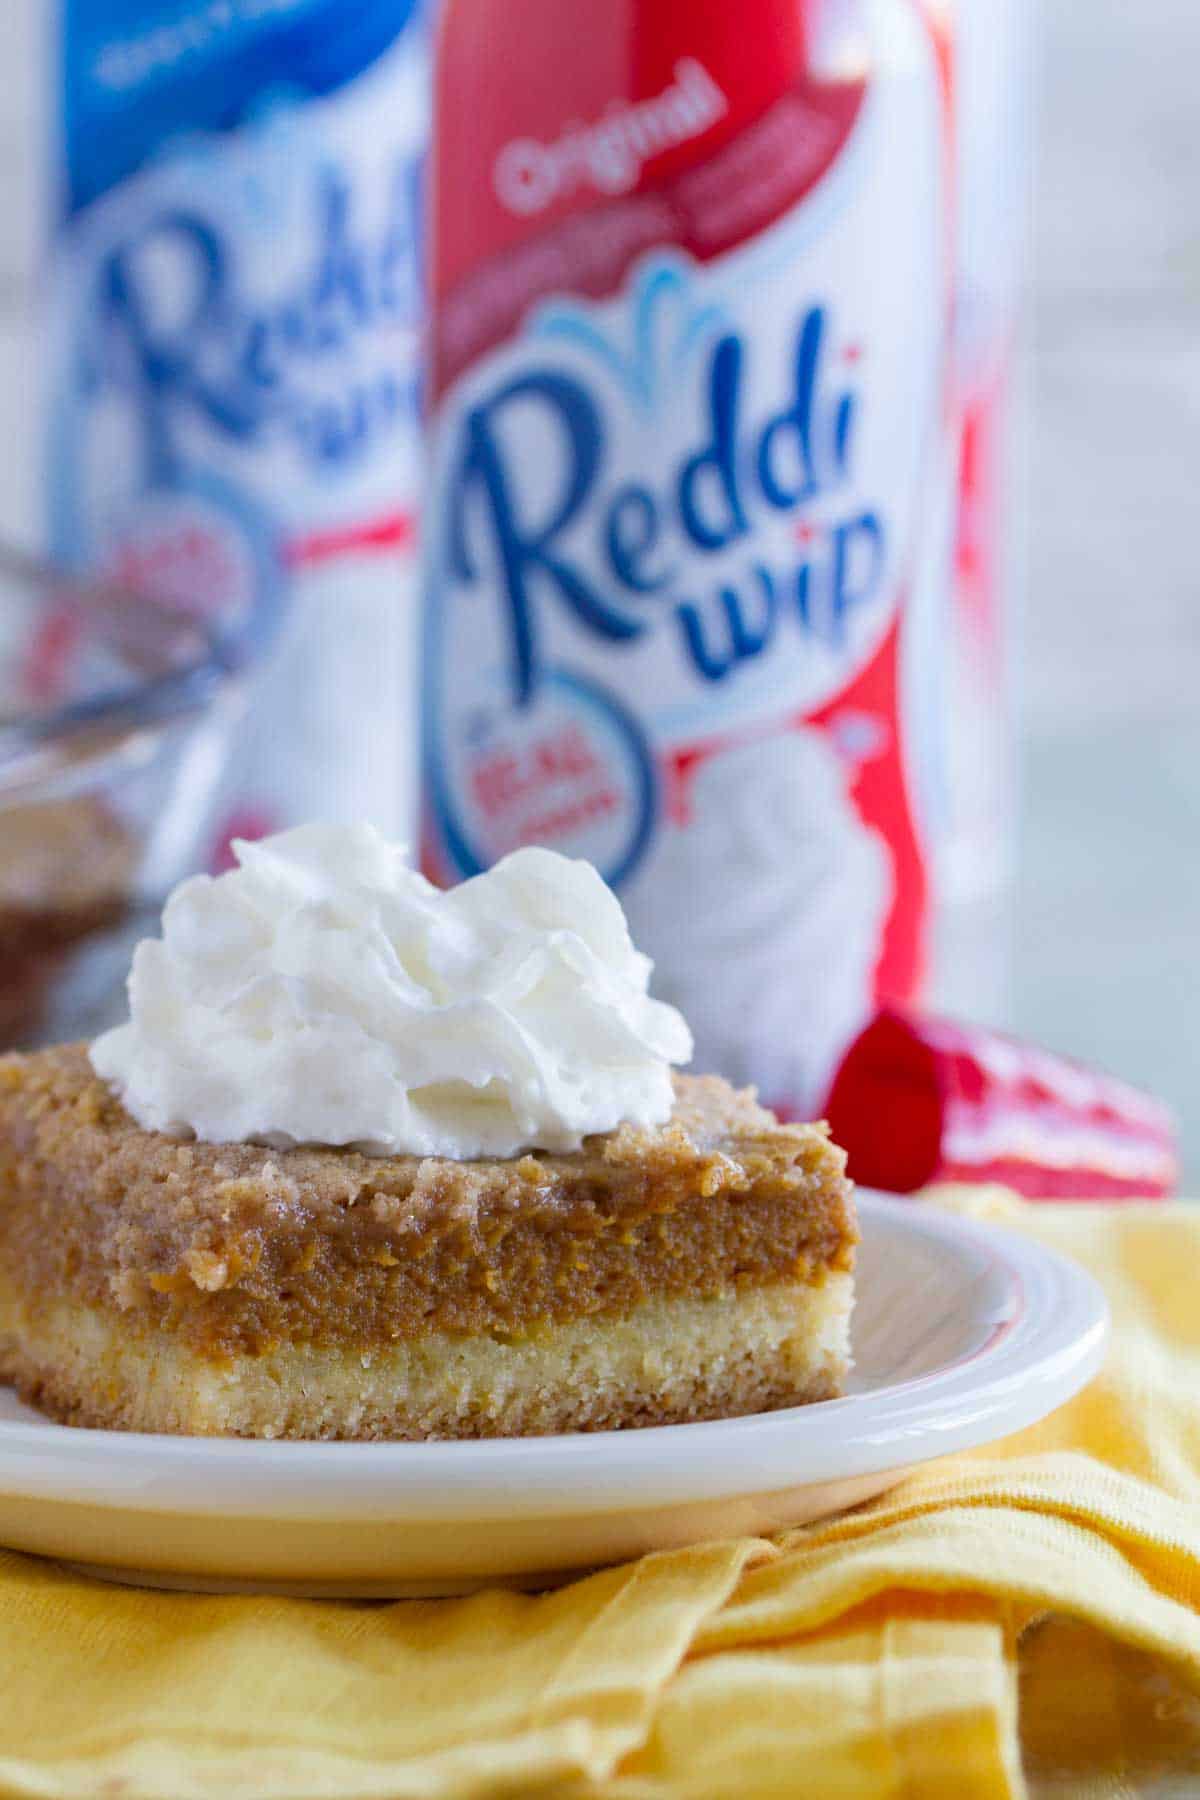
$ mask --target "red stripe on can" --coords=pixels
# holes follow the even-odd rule
[[[284,547],[284,559],[289,567],[312,566],[350,554],[390,550],[409,546],[415,540],[415,519],[411,513],[398,511],[367,522],[293,537]]]

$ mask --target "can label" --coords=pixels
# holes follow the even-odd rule
[[[791,89],[717,148],[627,198],[647,154],[680,157],[725,111],[722,71],[683,51],[659,94],[552,133],[515,132],[494,158],[494,191],[511,210],[558,209],[542,236],[490,257],[441,298],[435,355],[438,385],[428,503],[424,694],[425,862],[436,878],[461,878],[530,841],[591,859],[621,891],[636,939],[656,961],[656,989],[684,1009],[697,1036],[697,1057],[790,1110],[818,1101],[835,1056],[880,994],[911,998],[922,975],[928,860],[911,756],[923,701],[902,644],[909,620],[939,590],[948,531],[940,490],[951,475],[944,406],[945,300],[944,127],[934,46],[916,10],[901,1],[873,6],[869,76]],[[586,189],[586,216],[569,210]]]
[[[230,823],[268,828],[308,810],[342,811],[330,786],[325,689],[338,678],[337,703],[350,719],[368,712],[339,642],[353,625],[364,657],[379,666],[400,598],[397,559],[412,539],[418,452],[419,191],[428,112],[426,36],[415,0],[389,0],[365,10],[338,0],[212,0],[181,7],[176,0],[65,0],[62,22],[62,210],[51,262],[53,333],[50,356],[49,545],[61,559],[213,613],[260,669]],[[297,682],[311,698],[316,740],[297,707]]]

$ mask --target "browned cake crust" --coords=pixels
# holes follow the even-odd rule
[[[759,1284],[823,1267],[848,1268],[856,1236],[842,1157],[820,1126],[781,1126],[749,1096],[712,1077],[679,1077],[675,1118],[659,1131],[618,1130],[573,1155],[468,1163],[431,1158],[374,1158],[348,1151],[182,1143],[140,1129],[96,1077],[81,1046],[0,1059],[0,1259],[38,1292],[109,1302],[210,1352],[259,1351],[282,1341],[371,1345],[438,1331],[505,1333],[529,1323],[624,1311],[650,1294],[704,1294],[731,1277]]]
[[[504,1162],[372,1157],[341,1149],[283,1150],[177,1141],[140,1129],[94,1074],[81,1045],[0,1059],[0,1299],[24,1324],[9,1335],[8,1371],[65,1417],[130,1423],[121,1392],[130,1372],[111,1374],[112,1405],[78,1395],[83,1376],[63,1372],[85,1337],[117,1325],[125,1341],[155,1345],[158,1384],[189,1359],[240,1369],[239,1380],[342,1382],[386,1351],[391,1380],[429,1390],[437,1413],[439,1371],[471,1345],[529,1346],[571,1327],[593,1332],[620,1322],[626,1334],[611,1354],[640,1368],[659,1340],[635,1337],[642,1329],[728,1334],[725,1357],[743,1360],[744,1409],[833,1393],[841,1367],[856,1227],[843,1156],[820,1126],[781,1126],[752,1099],[713,1077],[678,1077],[674,1118],[661,1130],[618,1129],[570,1155],[532,1154]],[[690,1370],[688,1396],[664,1411],[642,1395],[633,1415],[675,1417],[739,1409],[710,1369]],[[756,1316],[778,1347],[776,1362],[756,1368],[736,1299],[762,1293]],[[810,1368],[795,1365],[800,1293],[812,1290],[811,1336],[821,1353]],[[356,1435],[344,1411],[325,1429],[323,1435]],[[541,1357],[538,1418],[550,1418]],[[255,1425],[191,1423],[167,1428],[255,1429]],[[569,1419],[588,1424],[582,1399]],[[171,1398],[167,1416],[191,1417]],[[366,1435],[407,1434],[402,1424]]]

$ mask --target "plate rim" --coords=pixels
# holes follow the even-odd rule
[[[1000,1224],[935,1210],[905,1199],[858,1190],[863,1226],[919,1235],[935,1246],[957,1247],[1003,1272],[1014,1304],[983,1345],[941,1368],[838,1399],[735,1418],[613,1432],[403,1444],[189,1437],[64,1426],[52,1420],[0,1420],[0,1495],[130,1511],[235,1518],[394,1520],[547,1518],[731,1499],[872,1474],[982,1445],[1035,1423],[1081,1390],[1102,1365],[1110,1328],[1108,1301],[1094,1278],[1071,1258]]]

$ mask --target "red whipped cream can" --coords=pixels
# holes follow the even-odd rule
[[[864,1185],[908,1193],[933,1182],[998,1182],[1034,1199],[1164,1198],[1174,1192],[1179,1175],[1175,1124],[1168,1108],[1122,1081],[994,1032],[885,1008],[850,1046],[836,1076],[825,1108],[835,1137],[848,1151],[850,1173]]]
[[[696,1037],[696,1059],[793,1113],[818,1108],[844,1048],[881,1001],[913,1003],[924,993],[947,772],[947,697],[960,463],[953,339],[955,158],[951,11],[929,0],[627,0],[581,10],[544,0],[446,0],[436,49],[430,228],[429,467],[424,510],[423,867],[441,883],[473,875],[519,845],[536,842],[592,861],[621,894],[635,940],[655,960],[655,991],[684,1010]]]

